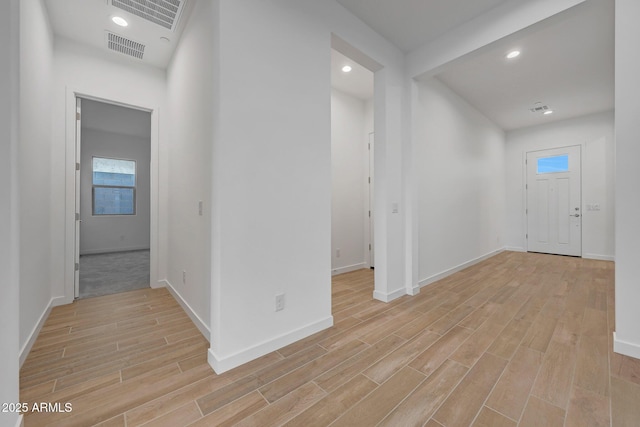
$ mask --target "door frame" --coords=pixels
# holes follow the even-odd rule
[[[374,192],[375,188],[374,173],[374,150],[375,132],[369,132],[367,144],[366,157],[367,162],[366,173],[367,177],[366,184],[367,191],[366,192],[367,208],[365,214],[365,250],[367,261],[368,259],[367,266],[373,269],[375,266],[375,236],[374,232],[375,216],[375,211],[374,206],[375,196]]]
[[[150,287],[155,289],[164,285],[160,283],[159,242],[160,183],[159,134],[159,108],[155,105],[150,105],[135,99],[118,98],[106,93],[94,90],[85,90],[66,86],[65,104],[65,212],[64,285],[64,292],[63,303],[71,303],[77,297],[75,279],[76,199],[76,162],[80,162],[76,157],[77,144],[76,135],[76,98],[82,98],[149,112],[151,116],[151,131],[150,146],[151,150],[150,173]]]
[[[528,173],[527,156],[529,153],[574,147],[578,147],[580,150],[580,206],[581,221],[580,234],[581,243],[580,250],[580,257],[583,257],[583,235],[584,225],[583,180],[583,160],[585,152],[585,143],[579,143],[581,144],[576,144],[556,146],[551,146],[523,151],[522,158],[523,172],[522,199],[522,215],[525,235],[524,238],[524,251],[529,253],[529,240],[527,236],[529,235],[527,210],[528,208]]]

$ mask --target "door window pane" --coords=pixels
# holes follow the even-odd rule
[[[547,157],[537,159],[537,174],[555,173],[562,172],[566,172],[569,170],[568,161],[568,155],[561,155],[557,156]]]

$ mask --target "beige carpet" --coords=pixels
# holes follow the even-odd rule
[[[80,275],[79,298],[85,298],[112,294],[150,287],[150,275],[149,250],[143,250],[91,255],[84,255],[80,257]]]

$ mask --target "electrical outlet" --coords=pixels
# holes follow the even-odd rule
[[[339,258],[340,258],[341,254],[341,252],[340,248],[337,248],[336,251],[336,257]]]
[[[203,216],[203,209],[204,211],[203,205],[203,201],[199,201],[198,204],[198,210],[199,216]]]
[[[276,298],[276,304],[275,309],[276,311],[280,311],[284,310],[285,304],[285,294],[278,294],[280,295],[276,295],[275,300]]]
[[[182,274],[182,278],[183,284],[186,284],[186,270],[183,270]]]

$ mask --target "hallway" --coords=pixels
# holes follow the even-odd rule
[[[21,372],[21,401],[72,403],[73,412],[56,414],[32,413],[25,417],[25,426],[64,426],[211,425],[348,425],[509,426],[610,426],[631,426],[640,418],[640,361],[612,353],[613,309],[613,263],[536,254],[505,252],[424,288],[417,297],[406,296],[387,304],[371,299],[373,275],[368,269],[333,277],[333,327],[218,376],[206,362],[208,344],[166,289],[144,290],[79,301],[71,305],[54,308]]]

